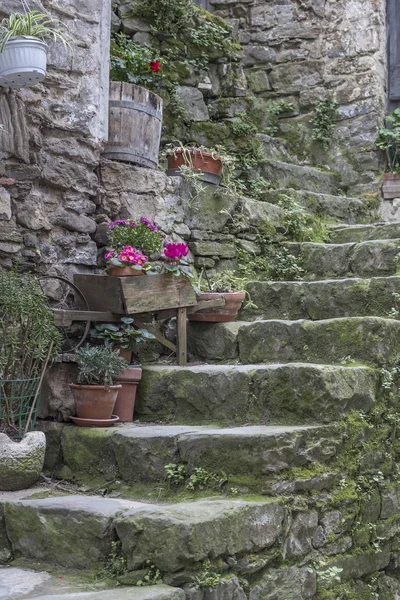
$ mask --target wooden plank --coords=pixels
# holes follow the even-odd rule
[[[134,325],[139,328],[143,329],[147,329],[148,332],[154,335],[155,338],[162,344],[171,350],[175,353],[177,353],[177,346],[168,340],[158,331],[150,325],[144,323],[136,317],[134,317]]]
[[[172,308],[186,307],[197,303],[195,292],[189,281],[183,277],[177,277],[171,274],[164,274],[160,275],[148,275],[144,277],[128,278],[122,279],[121,284],[127,313],[132,314],[143,312],[150,312]]]
[[[177,313],[177,350],[178,366],[185,366],[187,363],[187,308],[178,308]]]
[[[83,321],[106,322],[120,322],[121,318],[121,315],[116,315],[110,312],[89,311],[69,310],[53,309],[54,319],[55,325],[62,327],[69,326],[74,321]]]
[[[220,299],[205,301],[199,301],[196,306],[190,307],[187,309],[188,314],[191,314],[199,311],[205,309],[219,307],[224,307],[225,305],[225,298],[218,298]]]
[[[126,315],[126,311],[121,283],[122,278],[104,275],[88,275],[76,274],[74,277],[74,283],[84,295],[88,303],[90,310],[104,312],[111,312],[122,315]],[[136,279],[142,279],[141,276]]]
[[[171,274],[147,275],[140,277],[124,277],[126,278],[94,275],[74,275],[74,282],[86,297],[90,310],[94,311],[109,312],[122,315],[144,313],[159,311],[186,306],[197,305],[196,295],[189,281],[183,277],[177,277]]]

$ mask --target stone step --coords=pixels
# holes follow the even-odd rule
[[[77,577],[70,577],[64,574],[60,577],[55,576],[43,571],[34,571],[30,569],[6,566],[8,567],[0,567],[0,600],[71,600],[75,599],[90,600],[185,600],[185,594],[183,590],[163,585],[131,588],[113,588],[97,591],[87,591],[97,587],[101,588],[101,582],[98,586],[93,580],[89,585],[87,581],[78,582]]]
[[[285,188],[280,185],[278,189],[272,190],[264,196],[268,203],[277,204],[283,196],[289,196],[302,205],[311,213],[331,222],[352,224],[359,223],[368,223],[379,220],[378,207],[371,207],[366,201],[359,198],[354,198],[326,193],[308,191],[299,189],[296,183],[296,189],[292,188]]]
[[[220,476],[223,472],[228,478],[227,486],[245,485],[253,491],[263,492],[266,476],[291,468],[310,465],[316,462],[325,463],[335,456],[342,440],[336,426],[253,426],[230,428],[146,425],[130,425],[121,427],[88,429],[67,425],[60,429],[60,443],[62,454],[56,474],[65,479],[70,477],[81,484],[93,484],[94,478],[100,486],[116,480],[132,486],[138,483],[168,483],[165,467],[171,463],[184,466],[188,478],[198,467]],[[49,453],[53,449],[49,443]]]
[[[352,242],[359,242],[375,240],[396,239],[400,239],[400,223],[377,223],[369,225],[355,225],[344,227],[334,227],[330,228],[330,243],[340,244]]]
[[[400,245],[400,240],[375,240],[358,243],[332,244],[324,244],[307,242],[303,243],[288,243],[287,245],[291,252],[300,258],[304,273],[304,280],[316,280],[337,278],[358,277],[364,278],[396,275],[399,267]]]
[[[239,319],[245,321],[260,319],[288,319],[292,320],[301,319],[321,320],[341,317],[374,316],[387,317],[392,309],[397,308],[398,304],[394,294],[400,294],[400,276],[364,279],[356,278],[313,281],[285,282],[272,281],[250,282],[246,287],[256,308],[248,308],[240,312]]]
[[[277,188],[295,188],[307,191],[318,192],[322,192],[332,194],[337,189],[340,179],[336,174],[315,168],[277,160],[269,159],[262,164],[261,174]]]
[[[269,365],[208,365],[183,367],[169,366],[148,366],[143,368],[143,377],[139,386],[135,413],[141,422],[161,421],[167,423],[238,425],[267,423],[272,424],[294,424],[327,423],[340,419],[348,412],[356,410],[368,410],[375,404],[379,375],[372,369],[365,367],[328,366],[312,364],[273,364]]]
[[[37,499],[30,499],[3,503],[5,525],[9,542],[15,555],[26,561],[39,562],[42,569],[48,565],[66,569],[89,570],[93,573],[104,567],[115,539],[119,539],[127,561],[127,572],[146,568],[149,560],[163,575],[185,569],[190,570],[209,557],[218,558],[262,551],[281,541],[285,517],[285,509],[280,500],[255,501],[231,500],[202,500],[171,505],[156,505],[94,496],[66,495]],[[171,596],[166,595],[165,600],[180,599],[179,592],[174,596],[170,587]]]
[[[189,342],[192,353],[201,360],[220,361],[234,358],[238,359],[244,364],[306,362],[329,364],[339,364],[344,360],[364,363],[380,367],[398,362],[400,350],[400,321],[376,317],[350,317],[318,321],[298,320],[294,321],[278,320],[267,320],[250,323],[241,322],[220,324],[191,323],[189,330]]]

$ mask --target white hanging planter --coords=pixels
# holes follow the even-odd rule
[[[10,39],[6,44],[3,52],[0,53],[0,87],[20,88],[26,86],[32,86],[44,80],[46,73],[47,56],[48,46],[43,40],[34,37],[26,36]]]

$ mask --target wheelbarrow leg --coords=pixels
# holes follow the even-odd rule
[[[187,308],[177,308],[177,357],[179,366],[185,366],[187,363]]]

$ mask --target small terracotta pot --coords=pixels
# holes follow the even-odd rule
[[[113,413],[114,408],[119,390],[121,389],[121,385],[114,385],[107,388],[103,386],[93,385],[87,385],[69,384],[75,400],[77,415],[79,418],[90,419],[110,419]]]
[[[200,150],[196,151],[190,151],[193,169],[202,171],[205,173],[210,173],[219,176],[221,175],[223,166],[221,158],[216,156],[214,157],[209,153],[201,152]],[[177,150],[174,155],[168,156],[168,169],[176,169],[185,165],[184,154],[181,150]]]
[[[114,350],[118,350],[121,357],[125,359],[129,363],[131,362],[132,356],[132,351],[119,347],[121,346],[116,346]]]
[[[141,276],[145,274],[145,271],[134,270],[129,267],[110,267],[109,270],[109,275],[111,276],[124,277],[137,276]]]
[[[245,292],[229,292],[224,293],[210,292],[200,293],[199,301],[215,300],[221,298],[225,298],[225,306],[201,310],[195,313],[191,313],[188,317],[190,321],[207,322],[212,322],[216,323],[223,322],[229,322],[234,321],[245,298]]]
[[[137,386],[141,379],[142,375],[142,368],[132,366],[123,371],[118,377],[116,381],[121,385],[121,389],[118,394],[116,403],[112,414],[119,416],[119,422],[131,422],[133,419],[137,387]]]

